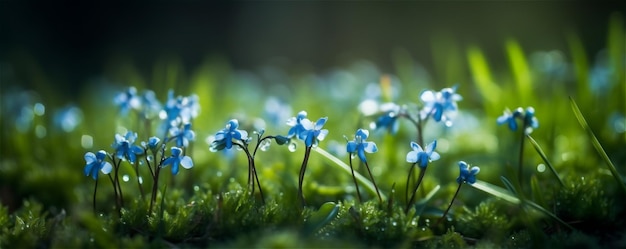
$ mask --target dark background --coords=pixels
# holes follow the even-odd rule
[[[90,77],[102,74],[104,62],[113,56],[122,55],[133,60],[141,72],[149,74],[154,62],[161,55],[177,55],[187,69],[196,66],[207,56],[218,55],[226,57],[235,69],[252,69],[274,58],[285,58],[294,63],[304,63],[319,71],[356,59],[369,59],[384,70],[392,70],[391,55],[394,48],[404,48],[428,68],[431,61],[432,37],[442,34],[460,44],[475,44],[483,48],[494,64],[504,60],[503,42],[508,38],[516,38],[526,51],[560,49],[567,50],[566,38],[569,31],[580,35],[590,57],[605,46],[607,25],[610,13],[626,9],[619,1],[603,2],[555,1],[508,1],[502,2],[482,1],[354,2],[350,1],[328,2],[263,1],[259,2],[246,1],[207,3],[197,1],[175,2],[143,2],[90,4],[57,2],[49,3],[22,1],[0,1],[0,63],[13,75],[11,84],[20,84],[26,88],[30,86],[28,75],[34,64],[62,88],[72,86],[76,91]]]

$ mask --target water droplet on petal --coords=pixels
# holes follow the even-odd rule
[[[124,182],[128,182],[130,180],[130,176],[128,175],[123,175],[122,179]]]
[[[289,151],[291,152],[295,152],[297,147],[296,143],[290,143],[288,146]]]

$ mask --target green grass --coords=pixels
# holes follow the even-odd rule
[[[256,70],[246,75],[230,67],[226,59],[213,57],[197,68],[184,68],[180,58],[166,57],[155,61],[152,75],[141,75],[129,58],[112,58],[105,75],[107,82],[89,82],[74,103],[82,110],[82,123],[67,133],[54,124],[54,113],[65,105],[65,95],[50,86],[52,79],[33,68],[38,89],[15,100],[30,108],[36,103],[43,103],[47,109],[43,115],[34,115],[30,125],[16,127],[17,113],[2,102],[2,149],[0,163],[0,248],[29,247],[218,247],[262,247],[433,248],[472,247],[481,248],[554,247],[626,247],[626,223],[616,218],[625,215],[624,178],[626,133],[615,126],[626,114],[624,65],[623,16],[613,15],[609,24],[607,39],[608,84],[602,92],[594,91],[589,78],[594,62],[586,52],[580,38],[572,33],[565,38],[570,50],[561,51],[572,68],[564,77],[537,70],[523,44],[511,39],[501,42],[508,69],[497,71],[491,66],[496,59],[486,57],[479,45],[444,42],[449,36],[433,39],[438,73],[445,73],[446,80],[469,79],[465,82],[436,82],[422,74],[423,70],[406,49],[390,52],[396,69],[382,77],[375,66],[365,67],[358,62],[326,72],[315,72],[306,67],[273,68],[287,82],[275,83],[276,77]],[[172,177],[168,167],[162,171],[155,209],[148,213],[149,197],[140,198],[133,167],[127,163],[122,164],[120,175],[131,175],[130,181],[121,183],[126,203],[119,214],[115,210],[111,183],[101,175],[97,195],[97,213],[93,215],[91,201],[94,181],[82,174],[85,152],[104,149],[109,151],[120,126],[135,130],[135,117],[120,117],[112,103],[112,94],[132,85],[140,90],[153,89],[162,102],[170,88],[180,95],[198,94],[202,113],[193,122],[196,140],[187,152],[193,157],[195,167]],[[357,128],[368,128],[374,117],[361,117],[357,108],[363,97],[366,83],[387,81],[400,93],[393,101],[400,104],[419,104],[419,92],[428,89],[438,90],[459,83],[458,92],[465,98],[458,104],[461,114],[451,129],[430,121],[425,128],[424,141],[438,140],[441,159],[431,163],[418,192],[416,208],[404,213],[406,176],[410,165],[404,160],[417,131],[402,119],[397,135],[372,130],[369,140],[377,143],[380,151],[366,156],[384,200],[380,204],[363,165],[357,169],[363,203],[358,202],[347,162],[344,136],[351,138]],[[266,134],[286,134],[289,128],[283,122],[273,125],[264,115],[263,103],[270,96],[279,97],[290,105],[293,114],[305,109],[313,121],[327,115],[329,135],[311,155],[304,183],[307,206],[301,209],[297,197],[297,176],[305,146],[300,142],[295,153],[275,144],[256,155],[256,165],[265,196],[265,205],[257,194],[251,197],[246,190],[247,160],[240,150],[232,156],[210,152],[205,139],[219,130],[231,118],[238,118],[242,129],[252,131],[256,118],[266,118]],[[516,179],[519,136],[494,122],[504,109],[534,106],[540,123],[524,153],[524,183],[522,188],[506,179]],[[482,168],[474,188],[464,187],[446,219],[437,223],[454,194],[460,159]],[[144,190],[149,193],[152,182],[143,166]],[[139,140],[145,140],[149,134],[139,131]],[[546,164],[549,170],[538,170],[538,164]],[[89,138],[93,139],[92,145],[80,143]]]

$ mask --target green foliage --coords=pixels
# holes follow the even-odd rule
[[[458,215],[457,228],[459,232],[468,237],[478,239],[487,239],[496,242],[502,242],[511,227],[511,223],[503,211],[501,205],[499,206],[497,202],[493,200],[488,200],[481,203],[472,210],[471,210],[464,206],[464,212]]]

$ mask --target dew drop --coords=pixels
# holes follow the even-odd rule
[[[295,152],[297,147],[296,143],[290,143],[288,146],[289,151],[291,152]]]
[[[194,187],[194,191],[196,191],[196,192],[200,190],[200,187],[196,185]]]
[[[154,159],[153,155],[149,155],[146,157],[147,161],[152,162]]]
[[[218,151],[215,147],[211,146],[210,145],[209,151],[212,152],[217,152]]]
[[[128,182],[130,180],[130,176],[128,175],[123,175],[122,179],[124,182]]]
[[[263,142],[261,142],[260,146],[259,146],[262,152],[263,151],[267,151],[269,148],[271,144],[271,141],[269,140],[263,140]]]
[[[392,222],[392,226],[395,226],[393,227],[397,226],[397,222],[393,221],[395,222]]]
[[[143,184],[143,179],[140,175],[138,178],[138,180],[139,184]]]

